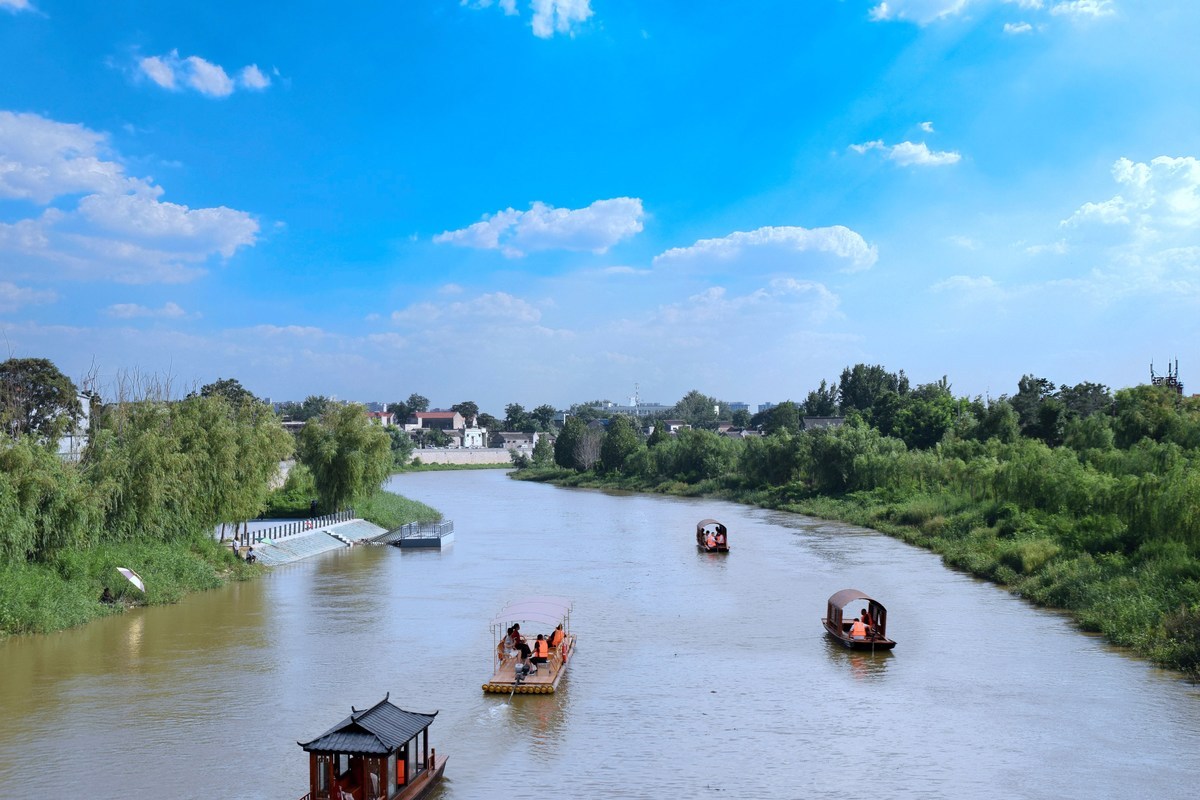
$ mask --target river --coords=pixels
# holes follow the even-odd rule
[[[435,800],[480,800],[513,796],[671,798],[1063,798],[1195,797],[1200,760],[1200,690],[1173,674],[1155,669],[990,585],[945,568],[937,556],[861,528],[713,501],[570,490],[509,480],[500,470],[398,475],[389,488],[438,508],[456,523],[455,543],[439,553],[362,546],[274,569],[261,579],[193,596],[174,606],[137,609],[65,633],[0,641],[0,798],[300,798],[307,790],[307,756],[297,745],[385,696],[410,711],[440,711],[430,741],[450,762]],[[558,694],[512,697],[481,693],[493,659],[488,621],[505,601],[535,593],[570,595],[579,647]],[[885,604],[895,652],[874,654],[846,651],[826,638],[819,621],[830,593],[847,586],[864,590]],[[702,517],[716,517],[731,530],[728,556],[698,553],[693,528]]]

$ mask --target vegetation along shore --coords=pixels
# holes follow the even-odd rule
[[[169,400],[160,386],[126,387],[137,399],[121,396],[109,401],[85,393],[87,446],[75,457],[66,457],[55,444],[84,417],[79,391],[48,360],[11,359],[0,364],[0,420],[13,436],[0,437],[0,635],[43,633],[74,626],[132,605],[173,603],[187,594],[256,576],[263,568],[239,560],[220,540],[237,522],[269,513],[284,516],[308,515],[314,498],[321,512],[353,505],[358,515],[385,527],[441,518],[436,510],[378,489],[396,465],[390,434],[370,422],[361,405],[335,406],[305,425],[296,438],[285,430],[273,409],[230,380],[219,381],[181,399]],[[298,462],[282,488],[271,491],[282,461],[295,454]],[[122,577],[117,567],[132,568],[146,580],[144,593]],[[99,602],[106,587],[114,602]]]
[[[1185,397],[1176,385],[1142,385],[1114,392],[1095,384],[1061,387],[1028,375],[1013,396],[990,400],[954,398],[946,381],[910,388],[904,374],[861,364],[844,371],[839,385],[823,385],[802,403],[784,403],[758,415],[755,436],[732,438],[698,424],[665,436],[662,424],[647,436],[628,418],[613,418],[601,427],[570,418],[554,443],[529,457],[516,457],[516,477],[562,484],[716,497],[864,525],[938,552],[948,565],[995,582],[1036,604],[1068,611],[1080,625],[1161,665],[1200,675],[1200,397]],[[842,415],[839,426],[806,429],[803,420],[806,415]]]

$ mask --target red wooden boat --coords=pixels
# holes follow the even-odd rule
[[[706,552],[729,552],[727,537],[728,533],[726,527],[714,519],[703,519],[696,525],[696,539],[697,547]]]
[[[826,617],[821,620],[828,634],[846,647],[865,650],[890,649],[895,648],[896,642],[886,637],[887,611],[881,603],[856,589],[844,589],[831,596],[828,601]],[[861,619],[860,613],[853,610],[856,605],[869,616],[859,628],[855,629],[855,621]],[[849,615],[843,614],[847,606],[852,607]]]
[[[351,715],[313,740],[298,743],[309,754],[310,774],[310,791],[300,800],[418,800],[425,797],[441,779],[447,761],[429,746],[428,729],[438,712],[427,714],[405,711],[390,703],[387,696],[379,703],[365,710],[351,709]]]

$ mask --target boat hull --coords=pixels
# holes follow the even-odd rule
[[[847,648],[858,650],[890,650],[896,646],[896,642],[885,637],[876,636],[863,639],[853,638],[843,631],[839,631],[826,617],[822,622],[827,634]]]

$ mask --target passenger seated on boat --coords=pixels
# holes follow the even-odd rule
[[[868,633],[874,633],[874,627],[875,629],[874,621],[867,609],[862,609],[860,613],[860,619],[866,627]]]
[[[724,546],[726,542],[724,533],[717,532],[719,533],[716,536],[716,544],[719,546]]]
[[[512,626],[512,648],[520,653],[522,660],[528,659],[530,655],[531,650],[524,637],[520,634],[519,623]]]
[[[709,531],[706,536],[706,547],[712,548],[716,546],[717,540],[715,534],[711,531]]]
[[[565,637],[561,622],[552,633],[549,639],[549,645],[551,649],[557,649]]]
[[[849,633],[850,637],[854,639],[865,639],[867,636],[867,630],[865,625],[862,620],[856,618],[851,625]]]
[[[530,661],[535,664],[542,664],[547,663],[549,654],[549,648],[548,643],[542,634],[538,634],[537,639],[535,640]]]

